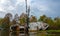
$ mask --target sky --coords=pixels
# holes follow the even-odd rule
[[[33,15],[37,17],[37,18],[41,16],[42,15],[46,15],[46,16],[54,18],[55,17],[60,17],[60,0],[27,0],[28,6],[29,7],[30,5],[30,15]],[[25,0],[0,0],[0,18],[3,18],[4,17],[6,13],[10,13],[14,15],[17,13],[18,15],[22,15],[20,14],[24,12],[25,14],[26,12],[24,11],[26,11],[25,7],[26,9],[25,5],[26,7]]]

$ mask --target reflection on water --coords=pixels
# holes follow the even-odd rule
[[[9,36],[9,30],[3,30],[1,31],[0,32],[1,36]]]
[[[4,30],[0,31],[0,36],[26,36],[26,34],[25,33],[15,32],[10,32],[9,34],[9,30]],[[36,36],[36,32],[29,32],[29,36]]]
[[[19,33],[13,32],[14,33],[10,32],[9,36],[19,36]]]
[[[28,36],[24,33],[14,32],[10,32],[9,36]],[[29,36],[37,36],[35,32],[29,32]]]
[[[0,31],[0,36],[26,36],[25,33],[15,32],[9,32],[9,30],[4,30]],[[34,32],[29,32],[29,36],[60,36],[60,34],[57,34],[53,33],[55,34],[51,33],[47,33],[46,31],[44,32],[38,32],[40,33]],[[58,33],[58,32],[57,31],[57,33]]]

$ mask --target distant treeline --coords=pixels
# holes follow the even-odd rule
[[[11,13],[7,13],[4,18],[0,18],[0,27],[5,28],[9,28],[11,26],[9,25],[18,24],[22,25],[26,24],[27,20],[27,15],[24,13],[22,13],[19,17],[18,14],[15,14],[14,18],[12,18],[12,14]],[[39,16],[41,17],[38,19],[33,15],[32,14],[30,18],[29,16],[29,22],[41,22],[41,21],[45,23],[49,24],[49,28],[47,29],[54,30],[60,30],[60,18],[59,17],[55,17],[53,20],[51,17],[47,17],[46,15]]]

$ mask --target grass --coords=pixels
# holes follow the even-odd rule
[[[48,32],[60,32],[60,30],[45,30]]]
[[[41,30],[40,32],[39,30],[37,36],[58,36],[59,35],[60,36],[60,30]],[[47,33],[46,34],[46,32],[47,32]],[[56,33],[57,33],[57,34],[56,35]]]
[[[42,30],[38,32],[45,32],[43,31],[50,32],[60,32],[60,30]]]

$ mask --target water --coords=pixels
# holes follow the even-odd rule
[[[55,33],[47,33],[46,31],[44,32],[29,32],[29,36],[60,36],[60,33],[59,32]],[[1,31],[0,29],[0,36],[25,36],[25,33],[15,32],[10,32],[7,30],[3,30]]]

